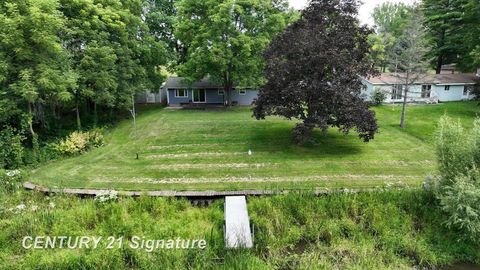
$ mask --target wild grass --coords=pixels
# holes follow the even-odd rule
[[[391,191],[356,194],[334,194],[318,197],[305,193],[273,197],[248,198],[249,215],[255,230],[255,248],[250,250],[225,250],[223,242],[223,201],[219,200],[207,207],[194,207],[187,200],[143,197],[135,199],[122,197],[116,202],[101,204],[90,198],[84,199],[62,195],[47,197],[39,193],[20,191],[8,194],[0,193],[0,269],[260,269],[410,269],[414,266],[426,267],[444,265],[459,261],[480,262],[480,245],[459,240],[455,231],[446,230],[442,223],[443,217],[434,198],[423,191]],[[187,239],[206,239],[208,243],[205,250],[156,250],[150,253],[138,248],[106,249],[104,245],[96,249],[47,249],[25,250],[20,246],[23,236],[48,236],[122,236],[127,240],[134,236],[156,239],[181,237]],[[21,211],[15,210],[19,204],[25,204],[25,209]]]
[[[346,136],[331,128],[327,136],[315,132],[317,144],[299,147],[292,142],[291,129],[296,123],[272,116],[262,121],[252,119],[250,108],[240,107],[224,110],[193,111],[189,110],[146,109],[137,117],[137,137],[133,132],[131,119],[123,121],[106,135],[106,145],[82,155],[48,163],[30,173],[29,181],[52,187],[103,188],[152,190],[168,189],[181,190],[212,190],[265,188],[272,189],[313,189],[319,187],[333,188],[350,187],[376,187],[392,182],[418,187],[426,175],[431,174],[436,167],[432,138],[437,120],[445,114],[458,119],[468,128],[479,109],[476,102],[455,102],[435,105],[408,105],[406,130],[399,129],[401,107],[387,105],[374,108],[378,117],[379,132],[373,141],[365,143],[359,140],[354,132]],[[254,153],[249,157],[248,149]],[[139,152],[139,160],[134,159]]]

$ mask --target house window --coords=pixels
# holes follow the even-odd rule
[[[421,96],[423,98],[430,98],[431,94],[431,85],[422,85],[422,89]]]
[[[175,92],[175,97],[188,97],[188,93],[186,89],[176,89]]]
[[[397,100],[402,98],[402,94],[403,86],[401,85],[393,85],[392,88],[392,97],[390,97],[394,100]]]
[[[246,91],[248,90],[244,89],[240,89],[238,91],[240,96],[241,95],[246,95]]]
[[[225,93],[224,89],[218,89],[218,95],[222,95],[222,97]]]
[[[450,90],[450,85],[445,85],[445,89],[443,90],[448,91]]]

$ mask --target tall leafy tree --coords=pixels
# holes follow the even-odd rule
[[[403,3],[392,3],[388,2],[382,4],[375,7],[372,15],[376,26],[378,31],[382,33],[388,33],[394,36],[398,36],[402,34],[410,19],[413,13],[414,7]]]
[[[0,5],[0,65],[1,75],[0,82],[2,90],[12,100],[20,106],[25,106],[27,112],[25,121],[32,136],[35,136],[33,121],[43,120],[43,108],[51,102],[66,102],[71,99],[69,89],[76,89],[76,76],[69,67],[69,56],[63,49],[59,34],[65,22],[64,17],[58,10],[59,3],[55,0],[20,0],[18,1],[3,1]]]
[[[150,32],[156,41],[162,41],[168,46],[169,59],[174,60],[173,66],[185,62],[188,48],[175,36],[175,25],[177,21],[177,15],[176,0],[144,0],[145,10],[145,21],[147,24]]]
[[[261,54],[273,36],[284,28],[288,23],[290,16],[280,9],[279,0],[273,5],[271,1],[253,0],[208,0],[204,1],[188,0],[181,0],[178,4],[178,15],[175,33],[181,43],[188,47],[187,60],[178,67],[178,73],[192,82],[207,76],[223,85],[227,94],[228,104],[231,104],[231,93],[234,83],[244,86],[254,86],[262,83],[262,73],[263,63]]]
[[[166,63],[166,51],[163,41],[154,39],[145,20],[144,2],[135,0],[118,0],[72,1],[62,0],[61,10],[67,18],[67,27],[64,40],[66,47],[73,56],[73,66],[80,75],[79,84],[79,89],[74,92],[75,100],[75,109],[77,113],[77,127],[81,129],[80,112],[80,106],[86,102],[93,104],[94,125],[98,120],[97,106],[113,109],[121,109],[129,107],[133,95],[137,92],[158,88],[163,80],[158,70],[159,65]]]
[[[302,121],[294,128],[294,136],[297,142],[303,143],[311,140],[312,130],[317,127],[326,132],[330,126],[339,128],[343,133],[348,133],[352,129],[356,130],[360,138],[366,141],[372,140],[377,130],[377,126],[374,112],[368,109],[368,104],[360,97],[362,86],[360,75],[366,77],[376,74],[373,63],[366,55],[371,51],[367,38],[373,31],[366,26],[361,26],[356,16],[358,11],[359,2],[355,0],[314,0],[304,11],[300,20],[292,24],[283,32],[274,38],[264,55],[266,62],[265,74],[267,82],[260,90],[258,99],[255,103],[254,116],[258,119],[262,119],[269,115],[277,115],[292,119],[298,119]]]
[[[372,55],[377,65],[382,72],[386,72],[396,39],[398,37],[402,34],[413,12],[414,7],[401,3],[384,3],[374,8],[373,14],[372,14],[376,28],[376,33],[371,35],[369,39],[372,46]]]

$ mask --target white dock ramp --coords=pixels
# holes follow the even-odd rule
[[[225,199],[224,213],[225,217],[225,244],[227,248],[252,248],[253,244],[248,213],[246,201],[246,196],[226,196]]]

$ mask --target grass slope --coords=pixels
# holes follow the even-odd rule
[[[423,267],[449,264],[459,261],[480,262],[480,245],[461,240],[455,232],[446,230],[442,225],[442,214],[431,196],[423,192],[394,191],[356,194],[334,194],[320,197],[298,194],[274,197],[249,198],[249,213],[255,228],[255,248],[247,251],[225,250],[223,243],[223,201],[219,200],[206,208],[192,207],[187,200],[142,197],[137,199],[122,198],[117,202],[100,204],[91,199],[83,199],[63,195],[46,197],[39,193],[21,191],[13,194],[0,194],[0,269],[160,269],[243,269],[409,269],[420,264],[419,269],[436,269]],[[125,237],[124,248],[105,249],[106,240],[96,249],[49,249],[25,250],[20,246],[24,236],[104,236]],[[206,249],[178,250],[159,249],[152,252],[128,247],[132,235],[150,239],[205,239],[208,243]],[[25,209],[21,211],[15,207],[25,203]]]
[[[107,135],[105,146],[82,155],[49,163],[31,172],[29,181],[53,187],[140,189],[210,190],[267,188],[272,189],[292,188],[341,187],[370,187],[381,186],[388,182],[418,185],[426,175],[435,171],[435,161],[432,144],[432,135],[438,118],[445,113],[470,125],[478,110],[476,102],[455,102],[436,105],[412,105],[407,108],[407,130],[401,130],[398,126],[401,110],[401,106],[383,106],[375,108],[380,128],[375,140],[368,143],[361,142],[354,133],[344,136],[332,128],[326,137],[319,132],[315,133],[318,143],[310,146],[296,146],[291,139],[291,129],[296,123],[272,116],[262,122],[253,119],[249,108],[234,108],[229,110],[203,111],[152,109],[143,111],[137,119],[138,137],[134,140],[131,120],[122,122]],[[136,150],[140,153],[140,160],[135,160]],[[251,157],[247,153],[250,148],[254,152]]]

